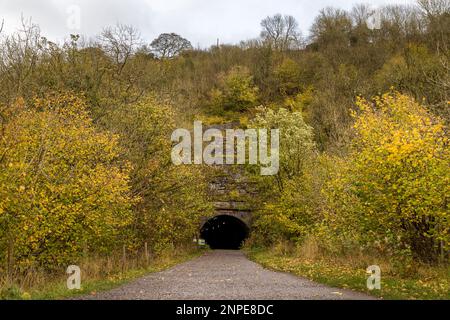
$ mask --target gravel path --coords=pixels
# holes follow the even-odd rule
[[[113,290],[99,293],[94,296],[85,296],[80,299],[123,300],[127,299],[136,300],[140,299],[153,300],[176,300],[180,299],[193,300],[279,300],[324,299],[374,299],[364,294],[346,290],[333,288],[318,284],[311,281],[288,274],[270,271],[247,259],[243,253],[239,251],[218,250],[209,252],[202,256],[164,271],[145,276]]]

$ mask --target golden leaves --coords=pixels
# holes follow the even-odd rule
[[[83,253],[85,247],[100,251],[116,246],[120,240],[118,230],[131,224],[133,199],[130,195],[129,168],[118,162],[118,138],[110,133],[100,131],[93,126],[85,111],[85,104],[83,100],[69,94],[53,95],[47,99],[36,99],[34,107],[15,116],[5,127],[5,138],[1,145],[1,149],[6,150],[4,162],[0,163],[0,184],[6,186],[0,190],[0,207],[3,213],[3,218],[0,230],[0,239],[4,239],[5,232],[14,235],[14,252],[18,264],[24,266],[36,261],[45,266],[55,266]],[[27,258],[38,253],[32,260]]]
[[[376,231],[372,236],[370,232],[364,235],[365,241],[375,243],[384,236],[390,239],[388,244],[393,247],[404,246],[407,241],[413,241],[416,248],[421,246],[431,238],[436,246],[441,245],[448,249],[450,242],[450,237],[443,226],[448,224],[448,219],[442,218],[441,212],[445,210],[446,197],[449,193],[449,175],[450,155],[447,138],[444,133],[445,127],[442,120],[429,114],[426,110],[411,98],[396,92],[392,92],[375,98],[373,103],[359,97],[357,104],[360,110],[355,116],[355,125],[356,135],[352,143],[352,152],[348,160],[348,167],[342,169],[344,181],[336,181],[332,184],[339,189],[341,184],[349,184],[355,186],[352,190],[353,201],[348,200],[356,221],[362,224],[364,230],[371,229]],[[342,203],[350,194],[335,192],[337,202]],[[405,237],[391,237],[392,232]],[[427,255],[431,253],[423,251],[417,254]],[[415,230],[418,224],[423,231]]]

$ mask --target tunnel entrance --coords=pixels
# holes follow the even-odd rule
[[[249,230],[246,224],[239,219],[232,216],[224,215],[220,215],[210,219],[205,223],[200,232],[200,235],[212,249],[225,249],[238,250],[242,246],[243,242],[248,236]]]

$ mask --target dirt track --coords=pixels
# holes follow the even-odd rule
[[[146,276],[115,289],[92,296],[83,297],[80,299],[95,299],[118,300],[130,299],[167,300],[185,299],[190,300],[258,300],[280,299],[284,300],[321,299],[374,299],[364,294],[346,290],[333,288],[318,284],[311,281],[288,274],[270,271],[253,262],[248,260],[242,252],[238,251],[217,250],[207,253],[200,257],[167,270]]]

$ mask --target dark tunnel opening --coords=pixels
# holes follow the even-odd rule
[[[201,238],[213,249],[220,249],[239,250],[244,241],[249,235],[249,230],[246,224],[239,219],[232,216],[225,215],[221,215],[212,218],[205,223],[200,232]]]

